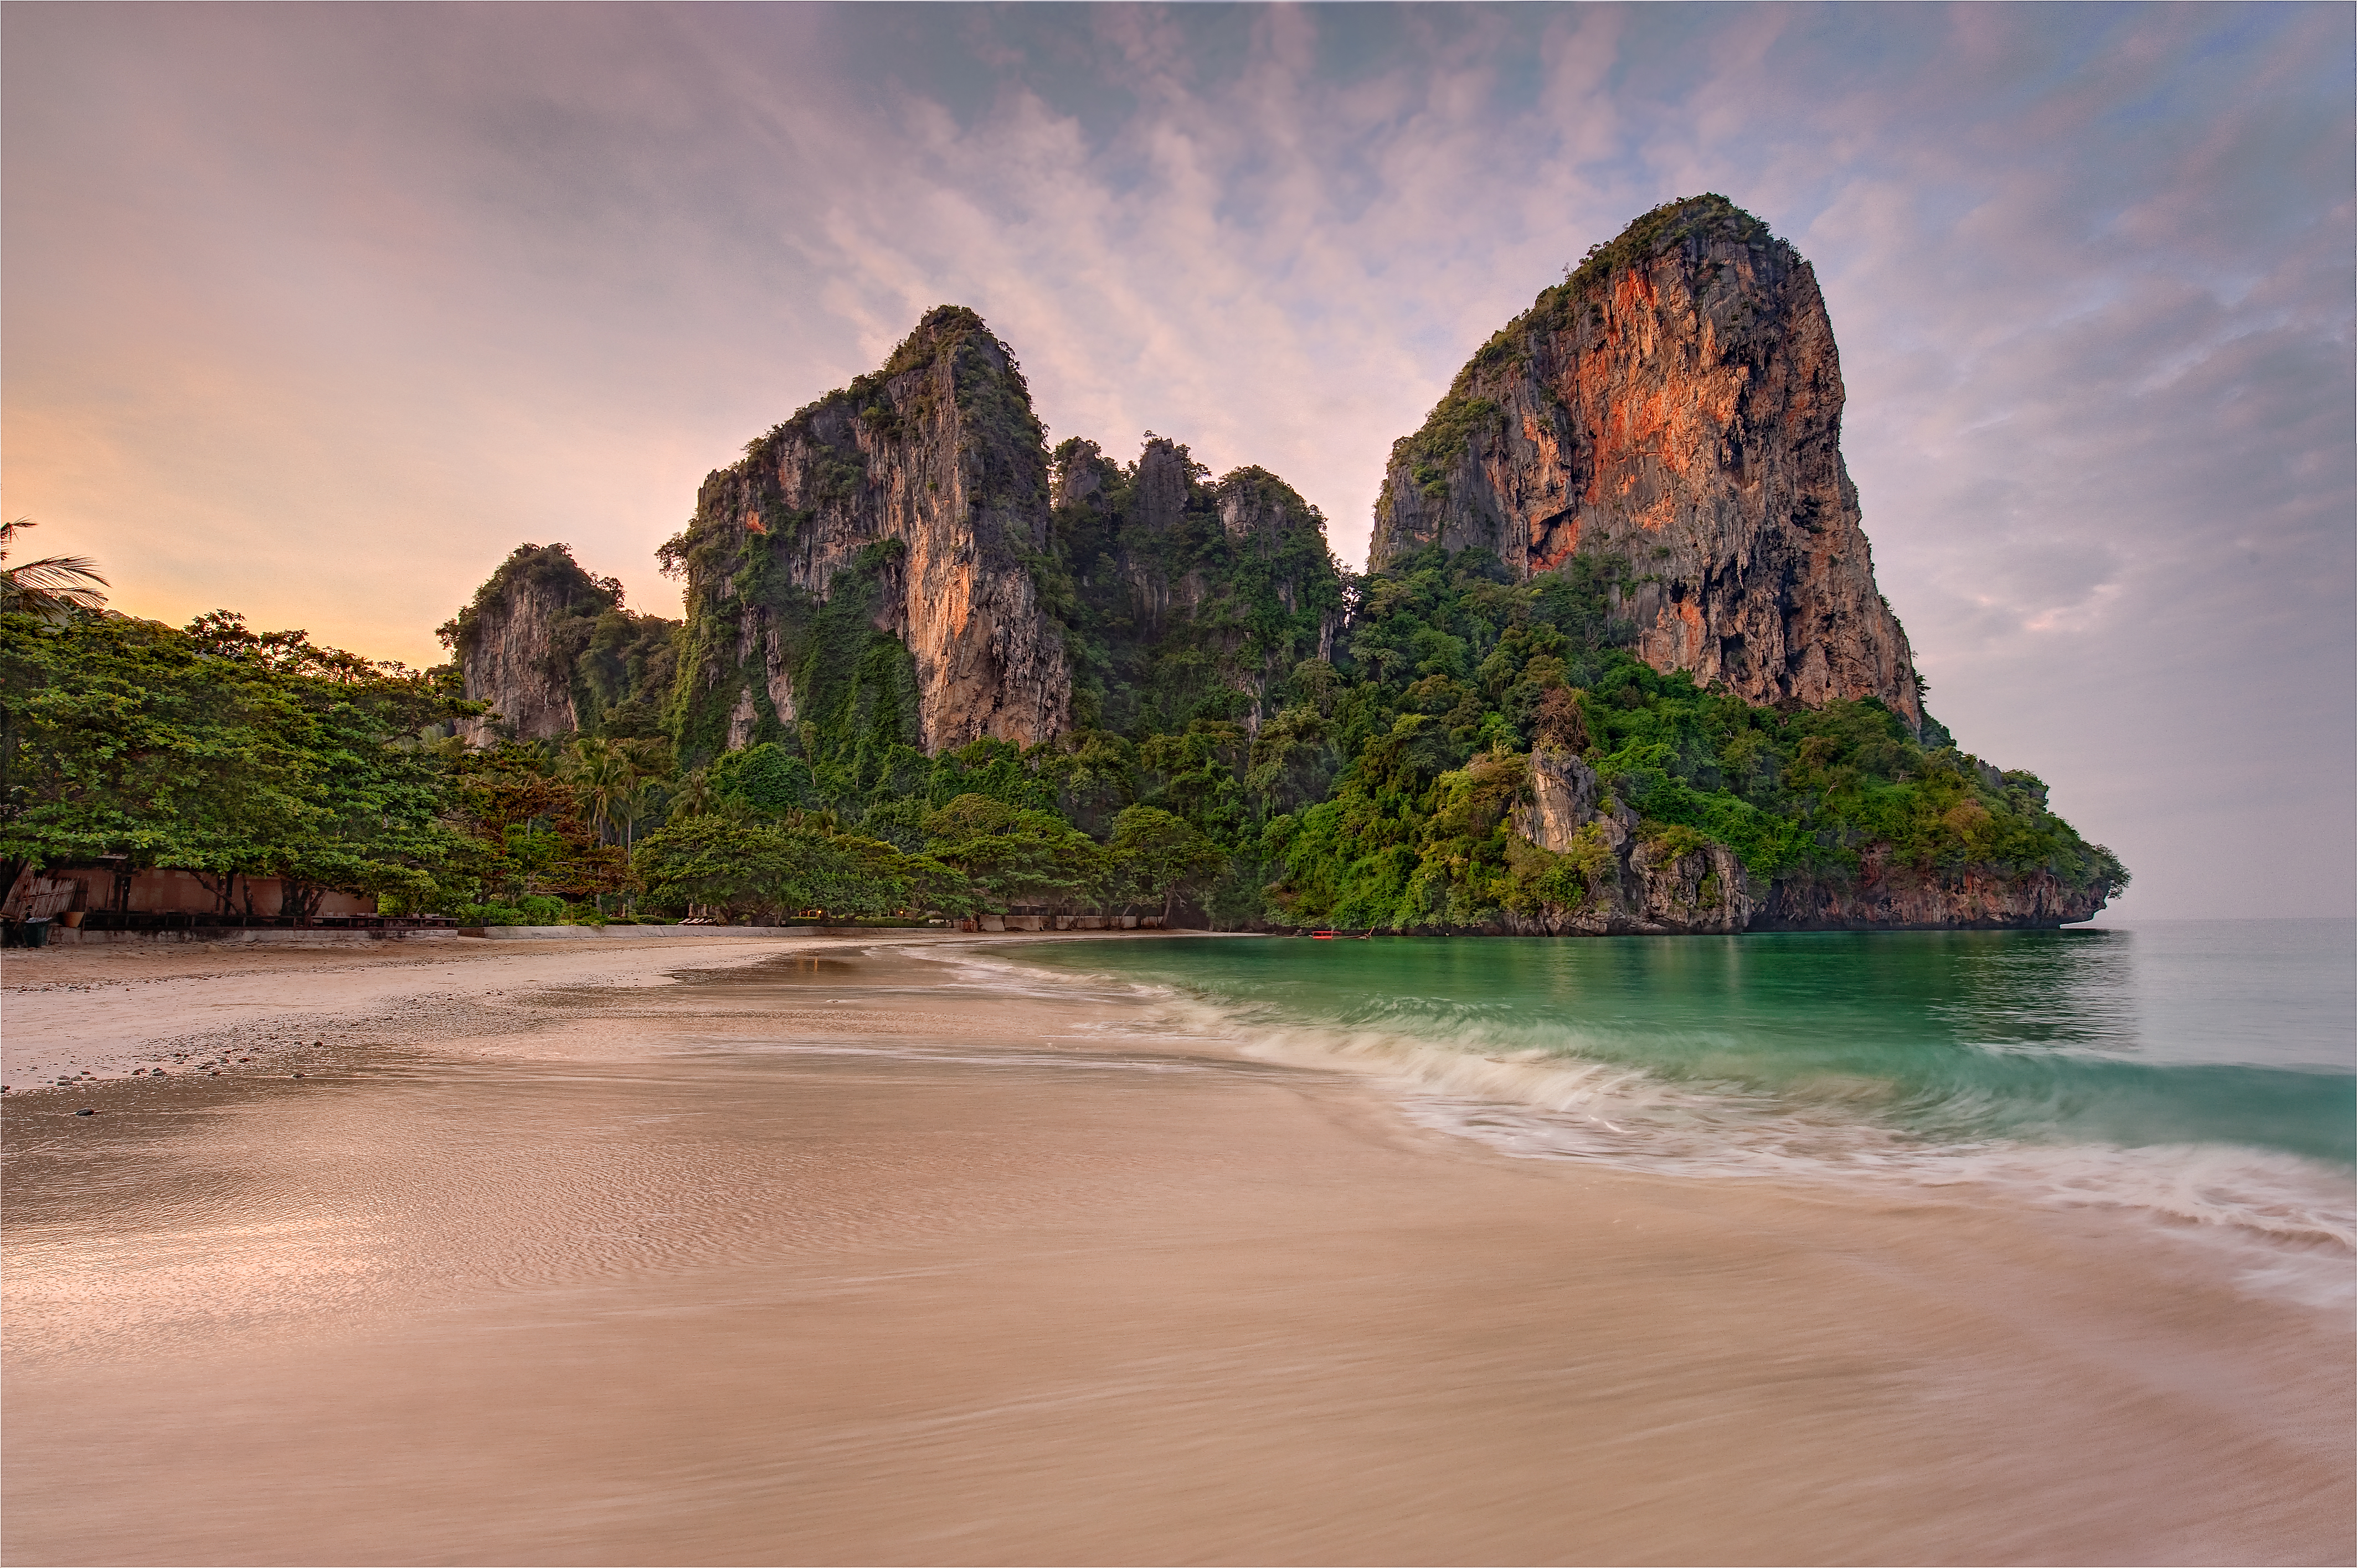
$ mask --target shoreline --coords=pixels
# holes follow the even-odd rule
[[[111,1082],[161,1067],[167,1076],[215,1044],[242,1041],[239,1055],[261,1051],[252,1067],[274,1069],[298,1049],[328,1048],[339,1037],[382,1027],[430,998],[530,1024],[529,999],[553,988],[599,985],[623,989],[675,984],[683,974],[747,966],[796,951],[1072,940],[1118,940],[1198,933],[1094,931],[981,933],[889,930],[831,933],[785,928],[772,935],[747,934],[497,940],[439,935],[391,945],[358,940],[294,944],[97,944],[6,950],[0,957],[0,1003],[8,1016],[0,1038],[0,1084],[11,1097],[59,1090],[60,1076],[87,1073],[89,1082]]]
[[[290,966],[34,992],[12,971],[8,1002],[101,998],[159,1033],[319,987],[368,1001],[379,1024],[311,1048],[302,1070],[98,1085],[83,1122],[63,1094],[9,1095],[6,1412],[0,1541],[12,1562],[2339,1561],[2352,1548],[2349,1340],[2309,1313],[2244,1297],[2184,1257],[2104,1220],[1915,1189],[1866,1197],[1523,1162],[1414,1123],[1364,1078],[1234,1058],[1134,995],[962,972],[942,950],[1060,939],[946,934],[689,953],[671,942],[591,984],[579,965],[633,950],[500,951],[426,972]]]

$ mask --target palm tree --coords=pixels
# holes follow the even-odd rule
[[[578,740],[564,768],[577,788],[591,815],[591,826],[603,843],[619,820],[628,833],[634,797],[640,781],[640,773],[625,749],[612,741]]]
[[[700,768],[687,775],[673,795],[671,803],[671,817],[675,821],[716,813],[721,809],[722,801],[717,792],[713,787],[705,770]]]
[[[98,590],[109,585],[90,558],[78,556],[56,556],[0,568],[0,610],[27,612],[55,622],[76,611],[94,611],[103,607],[106,596]],[[5,562],[19,531],[37,526],[33,519],[22,518],[0,524],[0,562]]]

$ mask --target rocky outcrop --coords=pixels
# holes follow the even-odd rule
[[[2090,919],[2104,907],[2113,889],[2102,881],[2074,890],[2049,871],[2019,873],[1969,867],[1950,871],[1929,871],[1889,864],[1887,845],[1866,850],[1856,877],[1836,881],[1805,874],[1779,877],[1749,929],[1773,930],[2049,928]]]
[[[1015,357],[970,309],[943,306],[929,313],[879,371],[808,406],[748,446],[745,459],[705,481],[690,529],[663,546],[665,567],[685,575],[690,623],[677,717],[683,750],[692,757],[842,719],[847,703],[866,731],[933,752],[988,736],[1031,745],[1065,725],[1071,678],[1059,626],[1042,610],[1036,571],[1048,545],[1047,454]],[[899,644],[907,668],[896,674],[886,657],[862,629]],[[857,617],[822,613],[844,592],[860,599]],[[905,683],[910,712],[877,718]]]
[[[574,695],[571,628],[621,605],[619,583],[593,577],[576,563],[565,544],[519,546],[478,591],[470,604],[437,632],[453,652],[468,700],[488,703],[490,712],[460,726],[470,745],[485,745],[497,738],[544,740],[572,734],[580,727]]]
[[[1342,577],[1327,547],[1322,516],[1275,474],[1244,467],[1214,482],[1184,446],[1150,435],[1135,465],[1111,463],[1092,442],[1065,442],[1051,467],[1017,362],[970,310],[934,309],[879,371],[817,401],[748,446],[745,458],[705,480],[690,526],[658,552],[666,574],[684,577],[688,622],[657,650],[645,639],[637,667],[662,662],[662,708],[649,720],[675,741],[688,766],[762,741],[785,741],[810,761],[863,768],[896,746],[933,754],[987,736],[1031,746],[1074,724],[1072,648],[1092,652],[1082,727],[1139,719],[1179,728],[1200,714],[1252,722],[1269,681],[1330,653],[1345,611]],[[609,639],[599,619],[619,614],[619,584],[589,576],[557,545],[524,548],[447,628],[473,694],[499,710],[474,736],[545,739],[587,728],[602,707],[582,657]]]
[[[1428,545],[1489,548],[1521,579],[1586,554],[1617,565],[1620,605],[1641,658],[1764,705],[1878,697],[1920,731],[1922,707],[1906,635],[1876,588],[1859,502],[1838,448],[1845,392],[1831,325],[1810,263],[1724,198],[1709,195],[1667,205],[1639,220],[1492,338],[1464,369],[1422,429],[1394,446],[1377,507],[1370,559],[1375,570]]]
[[[1075,718],[1091,725],[1124,728],[1149,711],[1173,729],[1200,715],[1256,723],[1267,688],[1303,660],[1329,657],[1345,612],[1342,576],[1328,548],[1321,514],[1279,477],[1257,467],[1240,467],[1214,481],[1185,446],[1149,432],[1137,459],[1127,467],[1107,458],[1095,442],[1073,437],[1058,446],[1052,467],[1054,554],[1071,589],[1059,612],[1092,660],[1080,677]]]
[[[1264,563],[1291,562],[1293,569],[1270,572],[1266,586],[1289,615],[1295,614],[1321,589],[1340,582],[1326,551],[1323,517],[1284,480],[1262,467],[1247,467],[1232,471],[1218,481],[1214,493],[1216,509],[1223,532],[1239,553]],[[1317,658],[1329,658],[1342,618],[1339,597],[1318,616]]]
[[[468,606],[436,633],[452,650],[468,699],[489,703],[490,712],[459,726],[469,745],[486,745],[501,738],[539,741],[587,732],[629,738],[662,734],[662,707],[672,687],[680,622],[627,612],[619,580],[592,575],[576,563],[566,544],[519,546],[479,590]]]
[[[1758,892],[1733,850],[1716,843],[1688,843],[1678,838],[1643,839],[1637,812],[1605,791],[1592,768],[1569,751],[1541,745],[1530,757],[1529,800],[1513,813],[1513,829],[1528,844],[1564,859],[1586,886],[1585,897],[1548,904],[1533,914],[1505,914],[1505,926],[1518,934],[1698,934],[1738,932],[1749,928],[1758,907]]]
[[[1836,877],[1815,872],[1791,872],[1764,883],[1749,875],[1731,848],[1716,843],[1689,843],[1671,834],[1644,841],[1637,814],[1605,790],[1593,768],[1570,752],[1543,745],[1532,754],[1529,797],[1514,815],[1513,829],[1526,843],[1559,857],[1586,881],[1586,896],[1547,905],[1533,914],[1505,914],[1501,925],[1519,934],[1683,934],[1777,930],[2052,928],[2090,918],[2104,906],[2112,889],[2102,881],[2073,890],[2050,871],[2018,872],[1984,868],[1929,870],[1890,864],[1889,845],[1869,846],[1854,875]]]
[[[466,725],[469,743],[479,745],[501,730],[517,739],[540,740],[572,733],[577,726],[570,692],[570,672],[558,661],[553,633],[557,621],[574,615],[576,607],[563,583],[545,576],[517,575],[479,606],[463,646],[456,650],[468,699],[489,703],[491,712]]]

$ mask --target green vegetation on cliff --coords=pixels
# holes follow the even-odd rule
[[[671,759],[716,742],[689,729],[648,771],[653,836],[633,865],[565,884],[676,908],[690,898],[739,913],[825,903],[831,909],[1131,908],[1184,897],[1216,924],[1472,929],[1578,909],[1605,896],[1611,854],[1595,828],[1555,854],[1520,836],[1513,821],[1533,797],[1531,750],[1542,745],[1581,757],[1658,859],[1724,843],[1760,885],[1794,875],[1841,885],[1871,857],[1930,875],[2051,876],[2067,888],[2125,887],[2126,871],[2047,810],[2043,784],[1960,754],[1932,722],[1922,741],[1875,700],[1788,711],[1757,707],[1637,660],[1616,608],[1632,574],[1625,562],[1587,555],[1520,584],[1487,551],[1429,548],[1355,581],[1333,568],[1314,515],[1272,476],[1247,469],[1215,487],[1169,443],[1125,468],[1081,441],[1056,453],[1060,496],[1050,549],[1035,564],[1079,668],[1072,729],[1031,748],[988,738],[930,757],[914,745],[914,686],[904,646],[877,626],[879,585],[900,558],[897,541],[871,546],[836,576],[823,603],[770,577],[758,534],[731,581],[735,596],[771,606],[797,718],[787,724],[748,682],[763,737],[683,773]],[[843,837],[867,882],[795,880],[776,868],[815,862],[808,846],[768,845],[726,898],[707,872],[729,832],[764,829]],[[1139,871],[1140,812],[1184,839],[1157,878]],[[561,750],[548,747],[539,767],[554,779]],[[498,850],[507,825],[480,835]]]
[[[1787,711],[1759,709],[1633,659],[1613,609],[1621,567],[1590,558],[1520,585],[1484,552],[1429,549],[1357,584],[1357,612],[1330,651],[1272,675],[1264,660],[1307,647],[1308,626],[1270,617],[1271,641],[1199,637],[1222,659],[1250,647],[1252,689],[1144,682],[1128,732],[1081,727],[1029,749],[990,738],[930,757],[908,742],[904,650],[869,623],[858,575],[889,566],[880,550],[825,605],[797,605],[798,690],[813,720],[684,772],[667,741],[603,737],[472,749],[436,737],[468,713],[448,674],[421,677],[210,616],[183,631],[107,616],[1,619],[0,852],[19,867],[111,856],[194,870],[218,884],[228,913],[241,875],[377,892],[389,910],[443,908],[472,920],[603,919],[705,908],[732,918],[875,915],[1019,908],[1103,912],[1192,904],[1217,923],[1471,929],[1590,898],[1609,858],[1591,831],[1551,854],[1514,832],[1537,745],[1580,756],[1646,842],[1672,854],[1722,843],[1756,878],[1852,876],[1869,852],[1918,871],[2053,876],[2068,886],[2126,886],[2126,870],[2048,811],[2040,781],[1916,739],[1874,701]]]
[[[1248,600],[1168,631],[1133,663],[1109,654],[1092,666],[1099,703],[1128,722],[1081,727],[1030,749],[988,739],[931,759],[902,745],[870,751],[880,766],[811,766],[808,756],[841,757],[855,725],[725,755],[707,774],[721,799],[766,820],[824,820],[968,878],[928,883],[935,908],[1096,908],[1136,901],[1103,859],[1142,810],[1188,832],[1192,872],[1167,883],[1218,923],[1472,929],[1587,899],[1604,868],[1600,841],[1552,855],[1513,832],[1513,814],[1531,799],[1530,748],[1545,744],[1584,757],[1611,797],[1635,815],[1640,839],[1673,855],[1723,843],[1760,882],[1796,873],[1837,882],[1855,875],[1868,851],[1922,873],[2050,874],[2070,887],[2126,885],[2125,869],[2047,810],[2042,784],[1916,737],[1876,701],[1784,711],[1759,708],[1655,671],[1627,651],[1629,628],[1613,618],[1622,564],[1577,556],[1562,571],[1517,585],[1487,552],[1430,549],[1359,582],[1357,612],[1331,651],[1270,674],[1273,659],[1314,649],[1309,623],[1271,614],[1254,641]],[[1060,508],[1058,542],[1114,543],[1131,472],[1103,475],[1112,504]],[[1077,632],[1125,654],[1138,648],[1135,603],[1105,593],[1089,607],[1074,581]],[[1165,527],[1129,558],[1196,567],[1220,552],[1205,509],[1189,534]],[[996,811],[991,832],[950,823]],[[1094,454],[1067,447],[1065,466]]]
[[[1035,562],[1047,609],[1060,622],[1074,671],[1074,723],[1138,737],[1186,728],[1194,720],[1237,720],[1265,705],[1272,684],[1331,643],[1345,613],[1345,582],[1327,546],[1322,517],[1283,480],[1261,467],[1239,468],[1215,484],[1183,446],[1149,434],[1139,461],[1124,467],[1106,459],[1093,442],[1069,438],[1055,450],[1056,495],[1050,551]]]
[[[1346,764],[1330,800],[1268,820],[1256,849],[1278,869],[1269,891],[1272,918],[1355,927],[1482,926],[1511,913],[1579,903],[1590,866],[1567,882],[1559,861],[1517,839],[1509,818],[1530,791],[1529,746],[1542,741],[1584,757],[1607,790],[1639,814],[1641,837],[1679,851],[1722,842],[1760,879],[1800,869],[1838,880],[1856,872],[1866,849],[1887,844],[1893,863],[1925,872],[2051,873],[2067,886],[2126,886],[2126,869],[2047,810],[2044,785],[2028,774],[2003,774],[1948,746],[1928,750],[1875,700],[1781,712],[1697,689],[1684,672],[1663,675],[1626,651],[1627,629],[1610,618],[1616,564],[1577,556],[1565,571],[1516,585],[1487,552],[1428,549],[1367,580],[1348,661],[1357,679],[1332,705],[1329,725]]]
[[[687,625],[667,707],[667,728],[685,758],[697,765],[748,739],[797,746],[814,768],[849,769],[859,789],[870,788],[890,746],[917,744],[920,729],[913,663],[905,639],[890,630],[908,542],[935,530],[965,533],[979,572],[1036,570],[1039,542],[1024,519],[1045,511],[1047,456],[1020,367],[971,309],[947,305],[930,311],[880,369],[813,402],[747,446],[742,460],[706,478],[688,527],[658,549],[662,569],[687,584]],[[872,637],[854,622],[864,615],[876,628]],[[781,705],[780,671],[792,696]]]
[[[1668,201],[1640,217],[1612,240],[1591,246],[1579,263],[1567,272],[1562,286],[1541,296],[1542,303],[1560,306],[1586,295],[1609,282],[1614,273],[1646,263],[1688,242],[1706,243],[1722,238],[1757,246],[1777,243],[1767,223],[1717,193]]]

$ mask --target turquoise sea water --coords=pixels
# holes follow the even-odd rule
[[[2066,931],[1770,934],[1729,938],[1307,940],[1294,938],[1039,944],[1006,955],[1025,966],[1147,988],[1196,1026],[1274,1059],[1352,1068],[1385,1078],[1420,1120],[1534,1157],[1588,1160],[1693,1175],[1998,1182],[2066,1200],[2141,1207],[2336,1251],[2357,1249],[2357,921],[2190,922]]]

